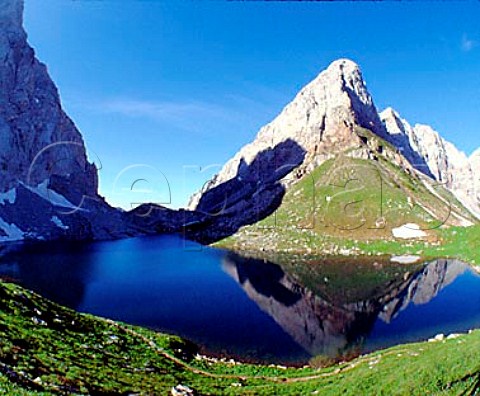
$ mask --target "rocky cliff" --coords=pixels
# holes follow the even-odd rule
[[[73,123],[61,108],[60,100],[56,87],[48,75],[46,66],[37,60],[33,49],[28,45],[22,23],[23,0],[0,0],[0,28],[2,32],[0,39],[0,177],[0,191],[5,192],[22,184],[35,187],[45,181],[55,180],[59,182],[62,179],[73,187],[66,194],[66,198],[74,201],[83,195],[95,197],[97,193],[97,175],[95,167],[87,161],[83,139]]]
[[[57,89],[48,74],[46,66],[39,61],[27,41],[27,36],[22,26],[23,0],[0,0],[0,241],[31,239],[41,240],[62,238],[85,239],[110,238],[129,235],[135,232],[125,222],[122,213],[108,206],[97,192],[98,183],[97,170],[93,164],[88,161],[82,136],[72,121],[63,111]]]
[[[473,164],[478,160],[479,154],[473,155],[471,160],[451,143],[447,141],[428,125],[417,124],[413,127],[392,108],[388,108],[379,114],[389,135],[389,140],[396,145],[414,165],[417,160],[421,160],[421,166],[431,173],[435,180],[454,193],[456,197],[478,215],[480,214],[480,202],[476,195],[475,178],[478,184],[479,167]]]

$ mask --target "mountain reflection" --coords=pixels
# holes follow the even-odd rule
[[[377,320],[389,323],[411,304],[418,305],[428,303],[443,289],[467,270],[468,266],[459,261],[441,259],[417,266],[398,265],[374,262],[362,266],[357,273],[352,271],[345,275],[344,266],[333,263],[304,262],[298,263],[287,271],[277,264],[256,259],[246,258],[234,253],[228,253],[223,260],[223,268],[242,288],[248,296],[306,351],[311,355],[342,356],[362,350],[362,344],[368,336]],[[301,275],[305,273],[305,266],[310,270],[316,267],[320,272],[317,283],[309,287],[305,286]],[[385,266],[394,269],[389,276],[385,276]],[[352,286],[360,289],[353,292],[357,299],[350,298]],[[323,268],[328,268],[328,277],[323,277]],[[356,265],[350,262],[349,269]],[[365,282],[367,276],[371,281]]]

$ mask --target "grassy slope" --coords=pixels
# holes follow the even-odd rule
[[[253,225],[244,227],[234,235],[219,242],[215,246],[241,251],[263,250],[267,257],[282,252],[304,254],[386,254],[414,253],[426,256],[440,256],[457,257],[473,263],[480,263],[478,248],[480,226],[444,228],[443,223],[451,225],[457,219],[450,210],[470,220],[475,221],[449,192],[441,187],[435,188],[441,198],[431,193],[419,179],[411,176],[389,161],[380,156],[377,161],[356,159],[341,155],[324,163],[291,187],[285,196],[281,205],[274,214]],[[426,230],[428,237],[422,241],[394,240],[391,229],[407,223],[416,223]]]
[[[436,342],[404,345],[371,354],[349,362],[322,369],[305,368],[301,369],[270,367],[242,364],[232,364],[206,359],[194,359],[194,346],[177,338],[75,312],[52,303],[14,284],[0,283],[0,393],[8,395],[29,395],[62,393],[121,394],[133,393],[162,395],[169,393],[171,387],[181,383],[204,395],[302,395],[317,392],[323,395],[383,394],[387,395],[466,394],[480,385],[480,362],[477,355],[480,345],[480,331],[454,339]]]

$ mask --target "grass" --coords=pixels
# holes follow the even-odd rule
[[[243,227],[235,234],[213,245],[215,246],[243,252],[263,251],[263,256],[270,259],[282,253],[310,255],[352,255],[417,254],[427,257],[455,257],[471,263],[480,263],[479,243],[480,225],[468,212],[444,187],[432,185],[429,191],[421,177],[408,173],[389,159],[379,155],[376,160],[353,158],[347,155],[340,155],[325,162],[289,188],[279,208],[271,215],[257,223]],[[417,223],[428,235],[421,240],[395,240],[391,230],[407,223]],[[459,227],[458,223],[460,216],[475,225],[470,227]]]
[[[480,226],[477,225],[469,227],[454,227],[438,230],[438,243],[433,245],[423,242],[406,243],[401,243],[397,241],[372,241],[368,243],[358,243],[357,245],[360,250],[365,253],[394,254],[418,254],[428,258],[440,257],[449,258],[456,258],[474,265],[480,265]]]
[[[342,394],[353,395],[374,394],[378,395],[473,394],[474,389],[478,389],[480,381],[480,362],[477,357],[480,346],[480,332],[476,331],[457,338],[434,342],[410,344],[384,350],[324,368],[307,367],[299,369],[225,362],[196,355],[196,346],[178,338],[88,315],[80,314],[52,303],[36,294],[10,283],[0,283],[0,394],[11,395],[89,394],[104,395],[116,394],[167,395],[172,387],[181,384],[188,386],[199,395],[306,395],[311,394],[334,395]],[[320,357],[311,362],[317,367],[331,364]]]

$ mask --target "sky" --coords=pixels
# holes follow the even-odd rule
[[[25,28],[39,59],[45,63],[60,92],[64,108],[77,125],[86,142],[89,158],[99,167],[100,193],[113,205],[128,209],[144,202],[155,202],[173,208],[185,206],[189,198],[243,146],[254,138],[260,127],[272,120],[300,89],[336,59],[347,57],[358,63],[379,111],[390,105],[411,123],[429,124],[468,155],[480,145],[480,3],[476,2],[324,2],[266,2],[90,0],[25,0]]]

